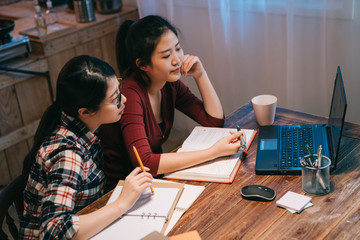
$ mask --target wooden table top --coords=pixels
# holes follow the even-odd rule
[[[232,184],[224,184],[189,181],[177,181],[195,185],[202,185],[206,187],[204,191],[178,222],[168,235],[170,236],[197,229],[202,239],[333,239],[360,239],[360,125],[346,123],[343,134],[337,169],[330,175],[331,185],[331,192],[323,196],[310,196],[314,205],[299,214],[293,214],[276,206],[276,201],[289,190],[303,194],[300,175],[255,175],[255,162],[258,136],[256,136]],[[277,108],[275,124],[302,124],[327,123],[326,118],[293,111],[281,108]],[[234,127],[239,124],[243,128],[258,129],[253,110],[250,104],[246,104],[232,113],[226,118],[224,127]],[[253,184],[265,185],[275,190],[277,196],[273,202],[260,202],[244,200],[241,196],[240,189],[245,186]],[[105,204],[110,195],[106,195],[80,212],[87,213],[97,209]]]

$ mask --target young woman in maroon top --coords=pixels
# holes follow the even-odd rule
[[[161,146],[167,139],[173,125],[175,108],[179,110],[203,126],[211,126],[222,127],[224,122],[224,113],[219,99],[199,58],[195,56],[184,54],[179,42],[176,29],[166,20],[159,16],[147,16],[136,22],[128,20],[122,24],[117,35],[116,48],[118,67],[121,75],[124,79],[123,84],[123,93],[126,97],[127,101],[123,116],[119,122],[101,126],[99,134],[102,143],[105,159],[105,170],[108,186],[114,186],[119,179],[123,179],[138,163],[133,150],[133,145],[137,149],[144,165],[148,167],[153,176],[171,172],[188,167],[222,156],[235,154],[240,149],[240,144],[237,140],[242,132],[236,132],[220,140],[214,145],[208,149],[199,151],[175,153],[162,153]],[[185,84],[179,80],[181,76],[191,76],[197,84],[202,100],[196,97]]]

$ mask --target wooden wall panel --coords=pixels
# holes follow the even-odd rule
[[[23,161],[25,157],[29,151],[29,149],[26,141],[19,142],[21,143],[16,144],[9,148],[5,150],[7,162],[11,179],[12,180],[14,179],[21,174],[22,171]]]
[[[34,137],[31,137],[27,139],[27,143],[30,150],[31,149],[33,145],[34,141]]]
[[[109,34],[108,34],[100,39],[101,43],[101,47],[103,54],[103,60],[110,64],[113,67],[117,74],[117,76],[119,76],[118,69],[117,70],[116,52],[116,48],[115,46],[116,42],[116,38],[117,32],[113,32]]]
[[[69,49],[48,57],[48,63],[52,90],[54,95],[54,99],[56,96],[56,84],[58,75],[60,71],[66,62],[76,55],[75,50],[76,49],[72,48],[70,49]]]
[[[119,24],[118,26],[118,21],[115,19],[109,19],[109,20],[99,23],[90,27],[86,28],[83,29],[78,32],[78,39],[79,45],[85,43],[94,39],[98,39],[108,34],[118,30]]]
[[[10,174],[9,175],[9,170],[6,159],[5,153],[6,152],[2,151],[0,153],[0,184],[1,186],[6,185],[11,181]]]
[[[13,85],[9,87],[7,87],[0,90],[0,97],[1,101],[0,108],[0,136],[1,136],[5,135],[14,130],[22,126],[22,122],[19,109],[18,103]]]
[[[23,118],[24,126],[36,120],[40,119],[47,107],[51,105],[51,100],[50,96],[48,83],[46,77],[37,76],[16,85],[16,91],[18,98],[21,113]]]
[[[37,120],[20,128],[19,128],[4,136],[0,136],[0,151],[2,151],[18,143],[26,140],[34,136],[40,121],[40,119]]]
[[[92,40],[77,46],[75,49],[76,56],[77,56],[85,54],[87,55],[96,57],[100,59],[103,59],[103,51],[101,48],[100,41],[99,39],[95,39],[93,40]]]

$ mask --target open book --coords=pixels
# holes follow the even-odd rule
[[[164,175],[164,178],[170,179],[189,180],[228,183],[232,183],[241,164],[243,153],[241,149],[237,154],[229,156],[218,158],[192,167]],[[196,126],[189,136],[184,142],[182,146],[177,152],[188,152],[206,149],[210,147],[223,137],[230,135],[230,131],[236,132],[238,129],[228,128],[204,127]],[[255,136],[256,131],[251,129],[241,129],[245,131],[247,151]]]
[[[173,213],[176,205],[183,190],[184,186],[183,184],[175,183],[162,183],[158,182],[153,184],[154,194],[151,193],[150,189],[147,189],[143,192],[138,200],[131,209],[130,209],[122,216],[92,238],[93,239],[119,239],[119,238],[128,240],[135,239],[139,239],[154,231],[158,231],[164,233],[167,227],[167,224]],[[119,183],[114,190],[107,204],[111,203],[117,199],[121,192],[124,181],[119,181]]]

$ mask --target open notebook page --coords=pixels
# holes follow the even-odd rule
[[[138,240],[144,237],[154,231],[162,232],[161,231],[165,223],[165,218],[147,219],[143,219],[136,217],[132,216],[128,216],[117,220],[107,227],[102,231],[90,239],[93,240],[123,239],[130,240]]]
[[[179,189],[175,188],[154,188],[155,195],[152,195],[150,189],[147,189],[143,192],[138,200],[131,209],[126,212],[122,217],[115,221],[101,232],[93,237],[92,239],[118,239],[120,235],[122,239],[138,239],[145,236],[153,231],[161,231],[167,219],[169,213],[178,193]],[[109,199],[108,204],[116,200],[121,192],[122,186],[117,186]]]
[[[172,206],[175,200],[178,193],[179,189],[175,188],[156,188],[157,190],[155,193],[155,187],[154,190],[155,194],[152,194],[149,188],[146,188],[132,208],[127,211],[124,215],[141,216],[150,214],[158,216],[167,217]],[[120,194],[123,186],[116,186],[112,195],[107,204],[112,203],[110,202],[115,201]]]

